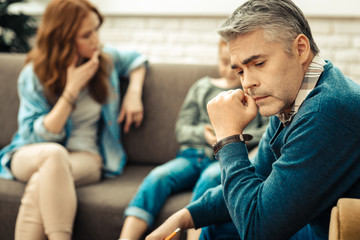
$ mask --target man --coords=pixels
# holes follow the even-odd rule
[[[360,86],[346,77],[329,61],[325,61],[318,55],[319,51],[312,37],[310,28],[300,9],[290,0],[250,0],[242,5],[231,15],[218,32],[228,43],[231,56],[232,68],[236,70],[242,83],[245,92],[238,90],[221,93],[208,104],[208,112],[218,140],[214,148],[222,170],[222,186],[207,191],[200,199],[174,214],[159,228],[146,239],[161,239],[178,227],[184,229],[211,226],[203,229],[202,238],[210,239],[328,239],[330,211],[340,197],[360,198],[360,124]],[[260,143],[258,154],[250,163],[242,137],[237,137],[255,116],[257,108],[262,115],[271,117],[269,126]],[[234,223],[224,225],[212,225],[223,223],[230,220]]]

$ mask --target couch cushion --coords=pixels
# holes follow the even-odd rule
[[[99,183],[78,188],[77,191],[79,203],[74,232],[74,239],[82,240],[97,239],[118,239],[122,224],[124,211],[135,194],[139,185],[143,179],[150,171],[155,166],[128,165],[123,175],[117,178],[111,179],[107,179]],[[176,211],[188,204],[191,197],[191,192],[184,192],[170,197],[165,204],[159,216],[155,225],[157,226],[160,224]]]

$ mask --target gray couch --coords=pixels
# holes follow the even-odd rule
[[[173,158],[177,152],[178,146],[175,138],[174,127],[178,112],[187,91],[194,81],[206,75],[217,77],[217,66],[168,64],[150,64],[145,81],[143,98],[145,112],[143,124],[139,129],[133,128],[130,133],[123,136],[123,140],[129,159],[123,175],[112,179],[106,179],[96,184],[77,188],[78,202],[77,216],[75,221],[73,239],[82,240],[95,240],[117,239],[121,228],[124,210],[135,193],[142,180],[152,168]],[[25,54],[10,54],[0,53],[0,149],[8,144],[17,127],[17,113],[19,101],[16,88],[16,84],[19,73],[24,64]],[[16,217],[25,185],[19,182],[0,179],[0,240],[13,240]],[[190,191],[171,196],[166,203],[159,216],[156,225],[160,224],[170,215],[187,204],[191,195]]]

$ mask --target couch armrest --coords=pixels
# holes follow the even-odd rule
[[[331,214],[329,233],[329,240],[352,240],[359,239],[360,233],[360,199],[340,198],[337,203],[337,206],[333,207]]]

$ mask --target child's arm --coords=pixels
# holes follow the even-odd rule
[[[214,130],[210,124],[206,124],[204,127],[204,137],[207,143],[211,146],[213,146],[217,141],[217,140]]]
[[[178,143],[183,144],[207,144],[207,143],[204,137],[204,128],[206,124],[205,122],[200,122],[199,120],[200,116],[200,112],[198,100],[198,91],[197,93],[198,88],[196,82],[189,90],[181,108],[178,117],[175,128],[175,132]]]

